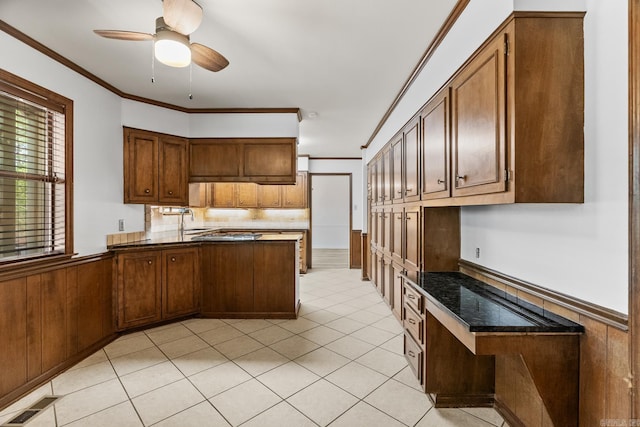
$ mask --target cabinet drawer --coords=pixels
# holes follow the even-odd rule
[[[411,335],[417,343],[424,344],[423,331],[424,319],[419,315],[408,304],[404,304],[404,319],[403,323],[404,327]]]
[[[408,333],[405,332],[404,337],[404,354],[407,361],[414,374],[422,385],[423,373],[423,353],[419,345],[415,343],[415,342]]]
[[[415,290],[408,285],[405,284],[404,288],[405,298],[405,303],[415,310],[416,313],[423,314],[423,305],[422,296]]]

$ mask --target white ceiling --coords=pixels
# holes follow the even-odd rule
[[[197,0],[204,10],[203,24],[191,35],[191,41],[204,44],[222,53],[231,63],[218,74],[193,66],[193,99],[189,101],[189,69],[171,68],[155,62],[155,83],[151,83],[152,43],[109,40],[94,35],[92,29],[113,29],[155,33],[155,18],[162,15],[162,0],[0,0],[0,19],[57,52],[125,93],[188,108],[300,108],[302,112],[299,153],[320,157],[360,157],[360,145],[365,144],[455,4],[455,0],[205,0]],[[317,112],[317,118],[309,118],[309,112]]]

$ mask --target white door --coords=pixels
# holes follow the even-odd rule
[[[350,177],[346,175],[312,175],[311,180],[311,211],[312,249],[349,249],[350,219],[349,211],[350,207]]]

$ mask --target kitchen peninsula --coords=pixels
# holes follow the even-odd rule
[[[296,318],[299,306],[299,241],[302,234],[242,234],[198,233],[192,235],[176,232],[141,241],[112,245],[109,249],[115,253],[116,301],[117,329],[121,331],[136,327],[140,327],[189,315],[199,315],[212,318]]]

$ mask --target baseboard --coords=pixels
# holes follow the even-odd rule
[[[466,395],[460,394],[452,394],[430,393],[430,397],[433,403],[436,408],[449,408],[472,407],[494,407],[494,403],[495,399],[493,394]]]

